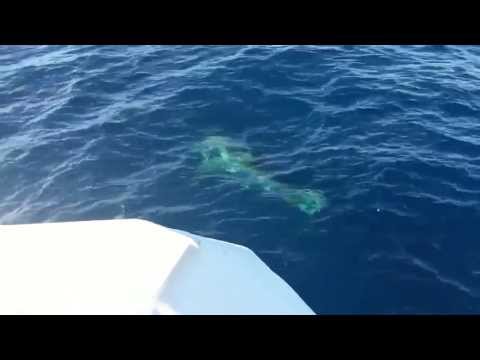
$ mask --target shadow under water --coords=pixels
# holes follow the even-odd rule
[[[201,161],[199,169],[202,173],[207,173],[220,175],[236,182],[245,189],[251,189],[278,196],[289,204],[296,207],[308,215],[313,215],[317,213],[327,206],[327,202],[326,198],[322,192],[317,190],[292,188],[286,184],[273,180],[271,176],[261,171],[254,166],[255,160],[246,145],[236,142],[231,138],[220,136],[209,136],[201,142],[196,145],[195,150],[199,152],[201,156]]]

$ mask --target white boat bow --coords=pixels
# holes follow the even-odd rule
[[[33,224],[23,225],[0,225],[0,314],[293,314],[310,315],[314,313],[291,287],[277,275],[250,250],[245,247],[172,229],[143,220],[132,219]]]

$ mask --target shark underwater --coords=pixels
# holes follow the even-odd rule
[[[279,197],[291,205],[296,207],[303,212],[309,215],[317,213],[327,206],[327,200],[322,192],[309,189],[300,189],[291,187],[286,184],[273,180],[272,177],[265,173],[255,167],[255,160],[246,146],[235,142],[231,138],[220,136],[209,136],[195,146],[201,157],[201,162],[198,169],[203,173],[213,174],[223,176],[235,181],[244,188],[255,189],[261,192],[272,194]]]

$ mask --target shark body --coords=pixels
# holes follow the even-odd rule
[[[250,189],[255,189],[264,193],[275,194],[291,205],[296,207],[308,215],[312,215],[320,211],[327,206],[327,201],[322,192],[309,189],[301,189],[293,188],[285,184],[274,180],[268,175],[256,168],[254,164],[255,160],[249,151],[247,147],[242,144],[236,143],[231,139],[223,136],[210,136],[201,142],[197,148],[201,156],[200,170],[203,172],[220,175],[236,181],[243,187]]]

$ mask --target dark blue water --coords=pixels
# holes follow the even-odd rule
[[[245,245],[254,250],[271,268],[286,280],[317,313],[480,313],[480,47],[444,46],[170,46],[0,47],[0,224],[142,217],[164,225]],[[227,136],[247,143],[257,160],[257,166],[277,180],[297,188],[310,188],[324,191],[330,206],[310,217],[285,202],[216,178],[198,176],[194,145],[210,135]]]

